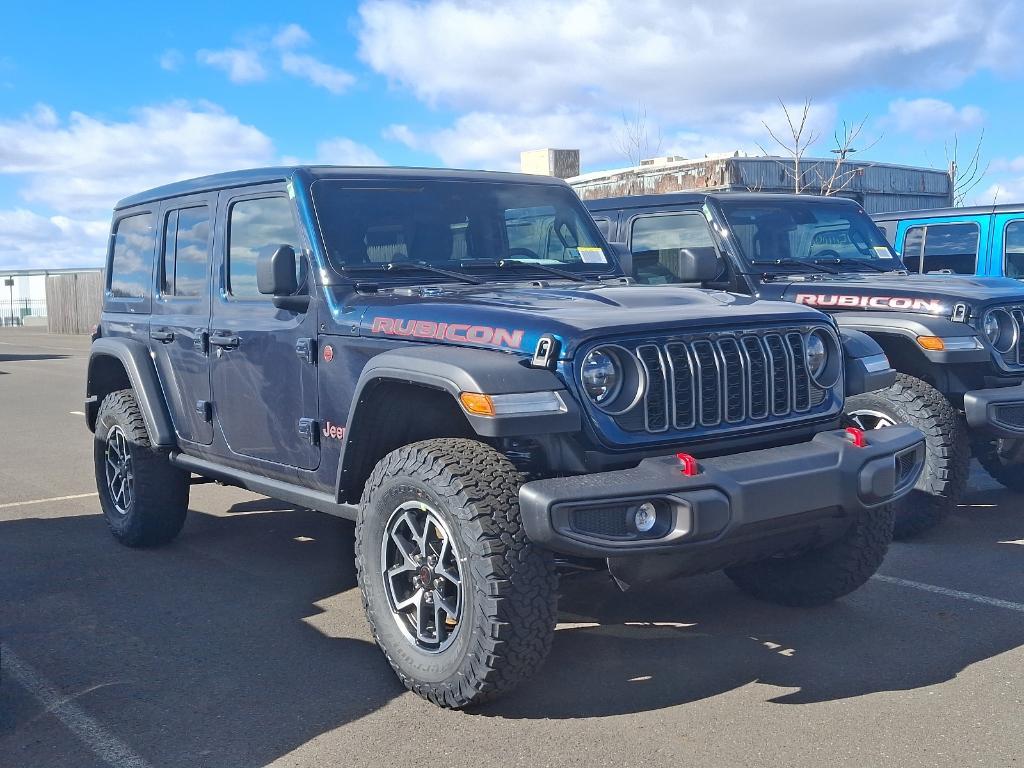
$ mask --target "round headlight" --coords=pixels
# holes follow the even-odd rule
[[[982,330],[986,338],[996,351],[1002,354],[1010,351],[1017,343],[1020,330],[1011,314],[1004,309],[998,308],[986,313],[982,321]]]
[[[622,386],[622,372],[613,355],[598,348],[587,353],[582,365],[582,379],[583,389],[593,402],[600,404],[607,403],[614,399]]]
[[[835,385],[839,379],[842,366],[842,355],[837,341],[833,335],[822,329],[816,329],[805,336],[804,355],[808,372],[815,385],[824,389],[828,389]]]
[[[805,347],[805,355],[808,369],[811,376],[816,380],[823,373],[828,362],[828,353],[826,345],[821,337],[819,332],[815,331],[808,336]]]

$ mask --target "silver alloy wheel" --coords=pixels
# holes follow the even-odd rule
[[[109,495],[115,510],[123,516],[128,514],[134,498],[134,472],[129,442],[120,425],[114,425],[109,431],[106,438],[105,463],[105,473]]]
[[[437,511],[420,501],[410,501],[402,504],[393,512],[385,527],[381,550],[382,577],[392,613],[399,628],[409,641],[419,649],[431,653],[440,653],[450,646],[457,634],[463,609],[461,560],[455,540]]]
[[[882,412],[868,409],[858,409],[845,414],[845,418],[850,425],[857,427],[865,431],[873,430],[896,425],[897,422],[890,416]]]

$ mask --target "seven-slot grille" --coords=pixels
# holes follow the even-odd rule
[[[792,328],[757,332],[636,344],[633,348],[648,381],[643,398],[632,410],[615,418],[620,427],[630,431],[663,432],[671,430],[707,429],[783,418],[807,413],[824,402],[827,392],[812,382],[806,365],[804,332]]]
[[[1010,349],[1003,357],[1007,365],[1016,366],[1024,365],[1024,310],[1018,307],[1009,311],[1017,325],[1018,331],[1017,343],[1014,348]]]

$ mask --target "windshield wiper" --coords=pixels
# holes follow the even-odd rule
[[[469,266],[480,267],[492,267],[500,269],[509,268],[533,269],[576,282],[587,282],[589,278],[542,264],[512,259],[491,260],[487,259],[467,259],[459,263]]]
[[[853,266],[862,266],[881,273],[893,271],[891,268],[876,264],[867,259],[845,258],[839,258],[829,262],[837,265],[846,267]]]
[[[423,262],[406,262],[402,261],[378,265],[344,265],[341,270],[346,273],[371,272],[404,272],[416,270],[449,277],[464,282],[477,285],[483,284],[485,281],[463,273],[445,269]]]
[[[781,258],[783,259],[765,260],[757,260],[750,262],[754,265],[759,266],[773,266],[798,267],[809,272],[825,272],[831,274],[839,274],[839,270],[825,264],[818,260],[804,260],[792,258]]]

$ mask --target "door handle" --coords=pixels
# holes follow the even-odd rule
[[[175,336],[174,332],[162,327],[161,329],[151,331],[151,338],[162,343],[169,343],[173,341]]]
[[[226,332],[218,332],[211,335],[209,339],[209,344],[224,349],[233,349],[238,347],[241,340],[239,336]]]

